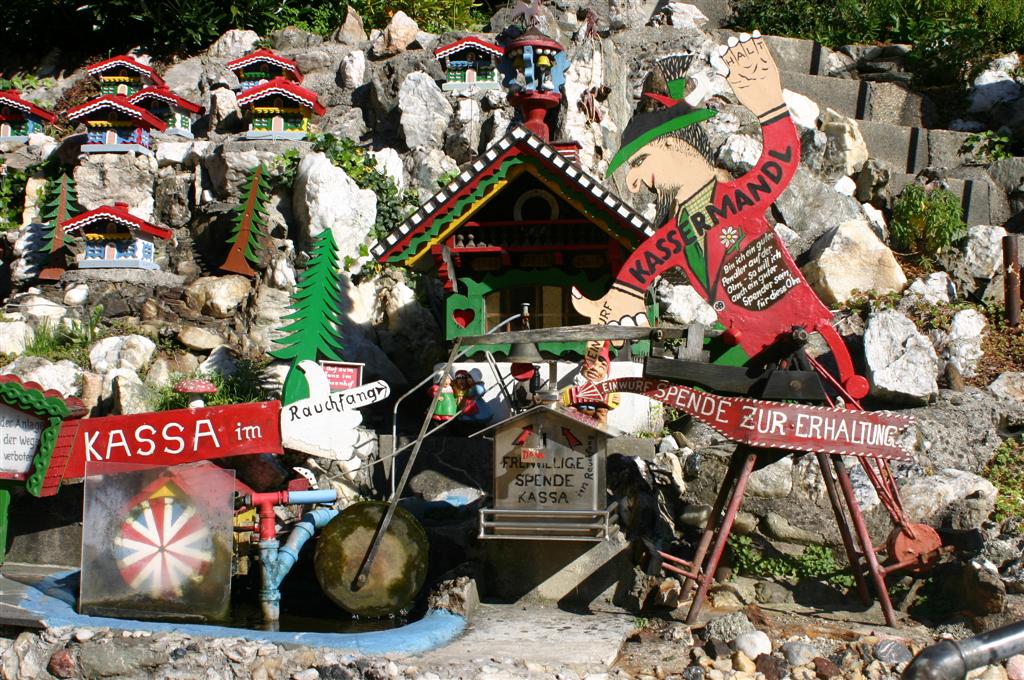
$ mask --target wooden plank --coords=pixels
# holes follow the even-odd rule
[[[587,325],[559,327],[555,328],[500,332],[482,335],[468,336],[461,336],[462,345],[482,345],[505,344],[521,342],[570,342],[606,340],[619,341],[649,339],[653,333],[660,333],[662,338],[681,338],[687,330],[680,327],[630,327],[593,324]]]
[[[724,392],[736,394],[750,394],[755,386],[761,379],[761,375],[749,376],[747,367],[739,367],[716,365],[694,361],[685,361],[655,357],[649,357],[645,362],[644,377],[692,386],[698,386],[718,392]]]

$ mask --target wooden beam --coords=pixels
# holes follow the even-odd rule
[[[587,325],[500,332],[482,335],[461,336],[462,345],[489,345],[522,342],[567,342],[607,340],[616,341],[632,341],[653,338],[680,338],[686,334],[686,329],[681,327],[629,327],[592,324]]]

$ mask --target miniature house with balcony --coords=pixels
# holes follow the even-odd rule
[[[177,95],[166,87],[147,87],[128,98],[130,103],[149,112],[154,116],[167,124],[166,134],[175,135],[192,139],[191,127],[195,119],[202,111],[201,107]]]
[[[53,123],[56,119],[55,115],[22,98],[18,90],[0,90],[0,142],[25,142],[30,134],[37,133],[42,133],[45,125]]]
[[[65,235],[80,237],[84,243],[84,249],[77,263],[78,269],[127,268],[157,270],[155,239],[168,240],[173,234],[172,229],[152,224],[131,214],[126,203],[117,203],[113,206],[104,206],[81,214],[63,223]]]
[[[238,103],[244,114],[249,126],[246,139],[303,139],[310,130],[310,120],[313,115],[324,115],[325,108],[319,103],[316,94],[283,78],[276,79],[248,89],[239,96]]]
[[[84,123],[87,130],[87,142],[81,146],[82,153],[113,153],[134,152],[152,155],[152,145],[151,130],[163,132],[168,124],[148,111],[131,103],[127,98],[115,95],[103,95],[71,109],[67,113],[68,120]]]
[[[473,89],[499,89],[498,62],[504,53],[504,48],[476,37],[467,37],[433,50],[434,54],[445,71],[446,80],[441,89],[455,91]]]
[[[166,87],[164,82],[151,66],[142,63],[128,55],[120,55],[93,64],[87,67],[88,74],[95,77],[100,81],[101,95],[111,95],[130,96],[149,86]]]
[[[235,74],[239,82],[239,91],[244,92],[251,88],[279,78],[298,84],[302,82],[303,77],[295,61],[290,60],[280,56],[269,50],[260,49],[228,62],[225,66]]]

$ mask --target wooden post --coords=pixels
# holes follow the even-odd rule
[[[8,526],[8,514],[11,497],[10,487],[4,482],[0,482],[0,565],[4,564],[6,551]]]
[[[1019,325],[1021,312],[1021,283],[1018,238],[1016,234],[1007,234],[1003,239],[1004,284],[1006,316],[1008,324],[1015,327]]]

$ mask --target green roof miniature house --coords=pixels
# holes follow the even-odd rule
[[[260,49],[228,62],[225,66],[235,74],[239,82],[239,91],[244,92],[251,88],[278,78],[282,78],[297,84],[302,82],[303,77],[295,61],[282,57],[267,49]]]
[[[196,116],[202,112],[201,107],[177,95],[166,87],[147,87],[128,98],[129,102],[148,111],[154,116],[167,123],[167,128],[164,133],[189,138],[193,138],[191,128]]]
[[[17,90],[0,90],[0,142],[26,142],[30,134],[37,133],[42,133],[45,125],[54,123],[56,118],[53,114],[22,98]]]
[[[152,155],[152,130],[165,131],[167,123],[153,115],[148,111],[129,102],[126,97],[115,95],[103,95],[66,111],[67,118],[76,123],[81,122],[85,124],[87,131],[86,143],[81,146],[81,153],[116,153],[131,152]]]
[[[280,77],[244,91],[238,98],[238,103],[244,113],[250,127],[245,138],[252,139],[304,139],[310,129],[310,121],[313,115],[324,115],[325,108],[319,103],[316,94],[290,81]]]
[[[149,86],[166,87],[165,83],[151,66],[142,63],[129,55],[120,55],[95,63],[87,67],[88,74],[97,78],[100,82],[101,95],[111,95],[130,96]]]
[[[117,203],[113,206],[104,206],[81,214],[63,223],[64,234],[80,235],[85,242],[84,251],[77,263],[78,269],[117,268],[131,268],[157,270],[155,239],[168,240],[174,233],[168,228],[152,224],[131,214],[126,203]]]
[[[435,57],[441,64],[446,73],[446,82],[442,85],[443,90],[500,89],[500,80],[497,68],[497,62],[504,53],[504,48],[476,37],[470,36],[433,50]]]

